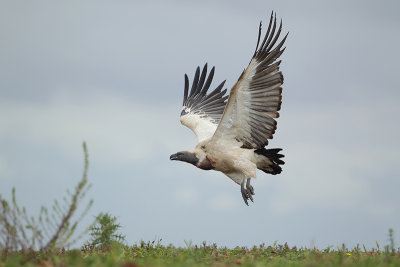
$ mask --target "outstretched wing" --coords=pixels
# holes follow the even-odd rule
[[[257,45],[253,56],[247,68],[245,69],[232,89],[222,118],[214,135],[212,140],[217,142],[226,141],[233,141],[238,143],[242,148],[262,148],[268,144],[268,139],[272,139],[277,124],[274,118],[278,118],[281,105],[282,93],[283,76],[279,69],[280,61],[276,61],[280,56],[284,52],[285,48],[281,49],[287,37],[287,35],[276,45],[278,39],[282,28],[282,22],[277,30],[276,16],[272,13],[268,29],[260,47],[259,47],[261,32],[261,22],[260,24]]]
[[[224,80],[215,90],[208,94],[207,93],[212,81],[215,71],[215,67],[212,68],[206,80],[207,72],[207,65],[206,63],[200,75],[200,67],[197,67],[195,75],[189,95],[189,80],[187,75],[185,73],[185,86],[182,110],[180,119],[181,123],[191,129],[197,137],[199,142],[212,137],[222,116],[228,95],[225,95],[226,89],[222,90],[225,82]]]

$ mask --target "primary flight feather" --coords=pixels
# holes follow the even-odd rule
[[[261,42],[261,23],[260,23],[256,49],[250,62],[230,91],[229,98],[226,94],[227,89],[223,89],[225,81],[208,94],[215,71],[214,66],[208,74],[206,63],[201,72],[198,66],[190,89],[189,91],[189,77],[185,73],[185,82],[183,103],[180,121],[194,132],[198,139],[198,143],[193,152],[183,151],[171,155],[170,159],[188,162],[201,169],[221,171],[235,182],[241,186],[241,194],[247,206],[249,198],[253,202],[254,189],[250,183],[251,178],[256,178],[256,168],[273,175],[281,173],[281,165],[285,164],[281,159],[283,155],[279,153],[282,149],[266,149],[268,139],[272,139],[277,126],[276,120],[279,116],[282,100],[282,92],[283,76],[279,68],[281,62],[279,58],[284,51],[283,45],[287,37],[287,34],[278,42],[282,28],[282,20],[277,28],[276,15],[271,14],[269,25],[265,35]]]

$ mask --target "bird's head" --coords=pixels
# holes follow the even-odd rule
[[[179,151],[181,152],[177,152],[177,153],[170,156],[170,160],[175,160],[184,161],[192,164],[196,164],[199,160],[194,153],[187,151]]]

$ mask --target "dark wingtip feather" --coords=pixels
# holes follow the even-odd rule
[[[205,80],[207,73],[207,62],[204,66],[198,83],[194,94],[197,95],[198,95],[201,90],[202,90]]]
[[[206,95],[207,92],[211,84],[214,74],[215,70],[215,66],[214,65],[210,72],[208,76],[207,80],[203,88],[200,93],[202,96]]]
[[[185,80],[184,91],[183,106],[186,104],[188,95],[189,81],[187,74],[184,75]]]
[[[193,81],[193,82],[190,93],[190,97],[192,97],[194,94],[197,87],[198,82],[200,73],[200,68],[199,65],[196,69],[195,75]]]
[[[254,52],[253,57],[256,55],[258,48],[261,36],[262,30],[262,21],[260,21],[259,28],[258,37],[256,47]]]
[[[225,83],[224,81],[215,89],[211,93],[207,95],[207,92],[212,82],[214,75],[215,71],[215,67],[213,67],[207,76],[207,70],[208,64],[206,63],[203,68],[200,75],[200,67],[197,66],[191,89],[188,95],[189,82],[187,74],[185,77],[184,105],[192,109],[190,111],[202,113],[212,118],[216,121],[220,120],[222,114],[226,104],[226,100],[228,96],[225,96],[227,90],[226,89],[222,91],[221,90]],[[187,113],[182,113],[183,115]]]

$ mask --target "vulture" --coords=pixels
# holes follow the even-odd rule
[[[229,96],[226,95],[227,89],[223,89],[225,81],[218,85],[215,90],[207,93],[211,85],[215,70],[214,66],[208,74],[206,63],[202,70],[197,67],[190,89],[188,77],[185,73],[184,95],[180,118],[180,122],[192,130],[198,139],[198,143],[192,152],[186,151],[181,151],[170,156],[170,160],[184,161],[204,170],[213,170],[222,172],[240,186],[241,194],[246,205],[250,199],[253,203],[254,189],[250,182],[252,178],[256,178],[256,169],[274,175],[281,174],[284,155],[279,153],[281,148],[266,149],[268,139],[272,139],[277,127],[278,112],[281,108],[283,76],[279,68],[281,62],[279,58],[285,50],[284,43],[288,34],[279,39],[282,29],[282,19],[277,27],[276,14],[272,12],[267,30],[261,42],[262,25],[260,21],[256,49],[248,65],[230,91]]]

